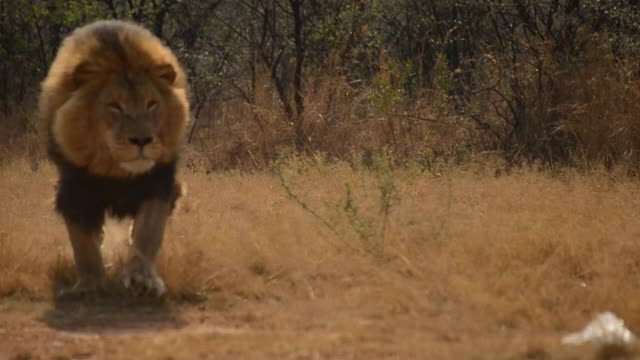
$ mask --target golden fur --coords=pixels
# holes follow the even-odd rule
[[[47,138],[49,155],[60,171],[55,208],[64,216],[75,259],[79,280],[67,294],[82,293],[100,286],[104,271],[99,245],[105,213],[134,218],[129,259],[124,269],[123,280],[125,285],[158,295],[165,291],[164,283],[155,270],[155,260],[163,239],[165,224],[176,200],[183,192],[175,177],[176,163],[189,113],[186,91],[187,85],[185,75],[173,53],[147,30],[135,24],[119,21],[100,21],[78,29],[65,39],[43,83],[39,106],[41,130]]]
[[[173,53],[148,31],[134,24],[120,21],[100,21],[78,29],[65,39],[43,83],[39,106],[40,126],[47,140],[66,161],[97,176],[128,177],[147,170],[155,163],[168,163],[175,160],[189,115],[186,77]],[[138,134],[153,135],[154,140],[141,151],[138,146],[126,140]]]

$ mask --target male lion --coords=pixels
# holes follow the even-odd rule
[[[186,77],[173,53],[146,29],[132,23],[117,21],[99,21],[78,29],[65,39],[56,56],[42,85],[39,106],[41,129],[46,136],[49,156],[60,172],[56,199],[56,209],[64,219],[73,250],[79,282],[64,293],[79,294],[98,289],[102,282],[104,270],[100,249],[102,228],[107,211],[117,217],[133,217],[132,243],[123,276],[124,286],[158,295],[165,291],[164,281],[155,272],[155,260],[163,239],[165,224],[181,191],[175,176],[177,159],[189,113]]]

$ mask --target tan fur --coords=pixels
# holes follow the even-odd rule
[[[124,181],[118,184],[133,184],[137,176],[151,171],[157,163],[171,169],[175,165],[189,114],[185,75],[173,53],[148,31],[135,24],[118,21],[100,21],[78,29],[65,39],[43,83],[39,104],[40,128],[48,143],[50,156],[59,167],[62,179],[75,176],[75,181],[87,181],[86,173],[90,174],[89,178],[130,178],[130,182]],[[125,214],[135,217],[130,259],[126,265],[123,280],[126,286],[141,286],[144,291],[160,295],[165,291],[164,283],[155,271],[155,260],[163,239],[164,227],[175,201],[183,192],[180,183],[174,182],[171,199],[154,198],[140,199],[141,203],[135,214]],[[63,213],[73,250],[79,279],[76,285],[64,294],[72,295],[99,288],[104,272],[100,249],[100,229],[87,227],[87,223],[77,223],[77,214],[71,217],[75,204],[65,205],[65,201],[78,201],[67,191],[57,203],[59,211]],[[71,192],[84,191],[73,187]],[[175,182],[173,171],[170,179]],[[135,196],[128,193],[122,196]]]
[[[134,24],[118,21],[100,21],[78,29],[65,39],[43,83],[39,106],[40,128],[47,140],[53,144],[67,161],[98,176],[123,177],[136,175],[121,165],[137,158],[140,149],[126,141],[134,132],[151,131],[137,128],[135,123],[121,125],[122,129],[114,128],[114,110],[110,104],[114,103],[123,109],[122,119],[131,117],[130,122],[146,116],[153,125],[154,142],[144,147],[143,156],[157,163],[166,163],[175,160],[189,115],[185,75],[173,53],[148,31]],[[151,102],[158,103],[153,111],[147,110]]]

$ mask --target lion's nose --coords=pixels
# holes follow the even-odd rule
[[[153,139],[151,136],[146,136],[148,137],[132,137],[128,139],[131,144],[139,146],[141,148],[150,143],[154,140]]]

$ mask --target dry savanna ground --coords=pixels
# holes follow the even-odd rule
[[[344,359],[560,359],[609,358],[612,353],[598,352],[590,346],[568,347],[559,343],[562,336],[583,327],[595,314],[609,309],[621,317],[631,329],[640,332],[640,189],[636,180],[593,171],[587,174],[525,170],[499,175],[489,166],[462,167],[427,173],[408,169],[391,171],[383,166],[367,170],[342,164],[330,164],[320,159],[293,159],[271,172],[249,174],[188,171],[182,173],[190,191],[171,220],[158,267],[170,290],[165,299],[134,299],[113,284],[113,294],[74,303],[55,301],[53,291],[74,281],[70,253],[62,222],[52,211],[54,169],[45,163],[35,172],[27,161],[15,160],[0,166],[0,358],[31,359],[103,358],[114,359],[189,359],[193,358]],[[115,280],[125,249],[122,226],[109,226],[104,247],[111,277]]]

